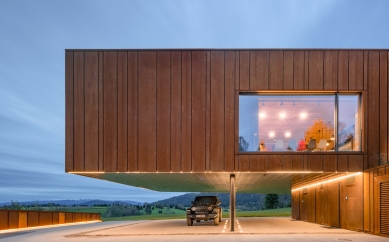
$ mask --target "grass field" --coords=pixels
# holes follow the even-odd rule
[[[106,208],[104,207],[93,207],[89,208],[77,208],[68,210],[71,212],[79,212],[102,213],[102,221],[115,221],[138,220],[152,220],[175,219],[184,219],[186,214],[185,211],[172,208],[171,207],[170,212],[174,212],[174,214],[167,214],[167,209],[165,208],[163,209],[163,213],[158,213],[158,209],[152,210],[152,214],[148,215],[145,215],[144,210],[141,210],[142,215],[131,216],[119,217],[112,217],[108,218],[103,216],[105,214]],[[248,211],[241,211],[237,210],[237,217],[272,217],[291,216],[291,208],[281,208],[279,209],[268,210]],[[223,212],[223,218],[229,218],[229,212]]]

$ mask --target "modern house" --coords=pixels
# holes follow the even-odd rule
[[[292,219],[389,236],[389,168],[387,155],[389,148],[388,111],[388,73],[389,59],[388,50],[306,49],[206,49],[184,50],[66,50],[66,172],[158,191],[195,192],[231,192],[231,219],[235,216],[234,192],[251,193],[292,193]]]

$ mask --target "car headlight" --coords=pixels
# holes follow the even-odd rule
[[[210,205],[208,208],[208,211],[212,211],[213,209],[212,205],[211,207]]]
[[[196,211],[196,207],[192,207],[191,210],[192,211]]]

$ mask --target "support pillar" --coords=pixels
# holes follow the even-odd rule
[[[236,216],[235,217],[236,207],[236,197],[235,180],[235,174],[231,174],[230,177],[230,217],[231,231],[234,231]]]

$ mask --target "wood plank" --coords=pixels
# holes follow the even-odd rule
[[[157,92],[156,87],[156,51],[143,51],[138,53],[138,101],[139,117],[138,128],[139,126],[138,135],[138,170],[144,172],[152,172],[157,170],[156,157],[156,118],[157,120],[156,99]]]
[[[224,51],[212,51],[211,54],[211,118],[211,133],[210,137],[211,157],[210,155],[211,163],[211,169],[213,172],[222,171],[224,170],[225,138],[225,119],[224,115],[225,111],[225,85],[224,81],[225,77],[224,68]]]
[[[323,172],[336,172],[337,170],[337,155],[323,155]]]
[[[294,51],[294,57],[293,55],[294,60],[293,71],[293,89],[296,90],[304,90],[305,84],[305,55],[304,51]]]
[[[269,85],[269,90],[283,90],[283,69],[284,71],[283,63],[284,59],[283,52],[284,51],[276,50],[272,51],[269,51],[269,82],[268,87]]]
[[[348,155],[338,155],[338,172],[347,172],[348,170]]]
[[[387,96],[388,92],[388,83],[387,85],[388,79],[388,56],[386,51],[380,51],[379,54],[379,111],[379,153],[388,155],[388,100]]]
[[[304,156],[302,155],[293,155],[293,162],[292,160],[293,164],[293,171],[299,171],[304,170]]]
[[[380,112],[379,107],[380,89],[379,86],[380,82],[379,77],[379,51],[369,51],[368,72],[368,95],[367,118],[368,116],[367,145],[369,168],[376,167],[378,163],[376,157],[379,150],[379,133],[380,133],[379,116]]]
[[[305,78],[304,85],[304,90],[309,90],[309,55],[310,51],[304,51],[304,80]]]
[[[308,158],[308,170],[313,171],[323,171],[323,159],[322,155],[310,155]]]
[[[171,170],[174,172],[182,171],[182,167],[181,163],[182,157],[182,104],[182,90],[181,77],[182,73],[181,56],[181,51],[172,51],[171,54],[171,117]]]
[[[99,108],[99,115],[98,119],[99,119],[98,123],[99,127],[99,138],[98,136],[99,142],[99,152],[98,156],[99,162],[99,171],[104,171],[104,74],[104,52],[100,52],[98,53],[99,57],[99,68],[98,72],[99,98],[98,102]]]
[[[269,72],[268,74],[269,66],[269,51],[262,50],[260,51],[251,51],[250,54],[250,90],[253,91],[257,91],[268,90],[269,88]]]
[[[363,205],[364,209],[363,216],[364,220],[363,227],[364,231],[370,232],[370,227],[369,223],[370,219],[370,214],[369,210],[370,206],[369,189],[370,189],[369,180],[369,172],[363,172],[363,181],[364,179],[363,186]]]
[[[103,113],[104,117],[104,170],[107,172],[117,172],[117,143],[118,131],[117,108],[118,110],[117,101],[117,94],[118,90],[117,81],[117,52],[104,52],[104,98],[104,109]]]
[[[212,170],[211,165],[211,116],[211,51],[207,51],[206,70],[206,109],[205,140],[205,157],[206,171],[210,171]],[[224,81],[224,76],[223,78],[223,83]]]
[[[370,232],[373,232],[374,234],[374,223],[375,219],[374,212],[374,175],[374,171],[370,171],[369,176],[369,205],[370,203],[369,212],[370,216],[368,217],[370,218],[369,223]]]
[[[235,141],[235,94],[234,90],[235,80],[235,76],[237,72],[236,59],[236,51],[225,51],[225,68],[224,66],[225,73],[225,82],[224,86],[225,92],[224,121],[225,127],[224,131],[225,143],[225,152],[224,171],[234,171],[234,167]]]
[[[323,51],[309,51],[309,80],[309,90],[323,90],[324,85],[323,82]]]
[[[250,90],[250,82],[249,84],[250,78],[250,52],[248,51],[239,51],[239,90],[241,91]]]
[[[65,113],[65,172],[69,172],[74,170],[73,163],[74,165],[74,128],[73,124],[74,118],[74,98],[73,67],[74,69],[73,63],[73,59],[74,53],[66,51],[65,56]]]
[[[200,172],[204,172],[206,168],[205,165],[205,140],[206,110],[206,73],[206,63],[207,57],[205,51],[193,51],[192,54],[192,171]]]
[[[338,69],[338,51],[326,50],[324,53],[324,90],[337,90]]]
[[[192,71],[192,55],[190,51],[183,51],[182,54],[182,109],[181,107],[182,113],[182,150],[185,152],[182,152],[182,164],[181,162],[182,171],[186,172],[190,172],[192,169],[192,131],[192,113],[191,109],[192,103],[191,85],[192,79],[191,75]]]
[[[239,158],[239,171],[243,172],[250,171],[250,156],[248,155],[240,155]]]
[[[250,158],[250,171],[255,172],[267,172],[269,169],[269,162],[268,155],[251,155]]]
[[[363,78],[364,80],[364,68],[363,55],[363,51],[358,51],[352,50],[354,51],[349,51],[349,90],[362,90],[364,89],[363,85],[364,83]]]
[[[128,103],[127,107],[128,133],[127,137],[128,139],[127,143],[128,145],[127,152],[128,150],[128,171],[138,171],[138,109],[138,53],[135,51],[129,51],[127,55],[127,59],[128,67],[127,66],[128,74],[128,82],[127,86],[128,100],[127,98]]]
[[[268,165],[269,167],[269,171],[282,171],[283,160],[281,159],[283,158],[282,155],[269,155],[269,161]]]
[[[98,155],[99,141],[98,119],[99,115],[99,107],[98,72],[98,52],[85,52],[85,171],[98,171],[99,159]]]
[[[117,62],[118,82],[117,101],[118,109],[117,116],[118,122],[117,126],[118,138],[117,149],[118,165],[117,170],[121,172],[126,172],[128,169],[128,160],[127,155],[128,143],[127,145],[128,139],[127,135],[128,133],[128,118],[127,114],[128,96],[128,86],[127,88],[128,83],[127,76],[128,78],[127,67],[127,52],[122,51],[117,53]]]
[[[85,114],[85,98],[84,75],[85,69],[84,56],[84,52],[75,52],[74,55],[74,125],[74,171],[84,171],[85,169]]]
[[[303,159],[303,163],[304,171],[309,171],[309,155],[304,155]]]
[[[283,171],[292,171],[293,169],[293,155],[283,155]]]
[[[156,152],[157,164],[157,171],[162,172],[166,172],[171,171],[171,163],[170,165],[171,156],[170,152],[171,148],[171,74],[171,58],[170,51],[157,51],[157,118],[156,124],[157,126],[157,148]]]
[[[294,77],[293,68],[293,61],[294,55],[293,51],[283,51],[283,90],[293,90],[293,75]]]
[[[348,72],[349,74],[348,57],[348,51],[339,51],[338,73],[338,90],[348,90],[348,83],[349,79]]]
[[[348,171],[351,172],[362,172],[363,170],[363,155],[349,155],[348,165],[349,165]]]

